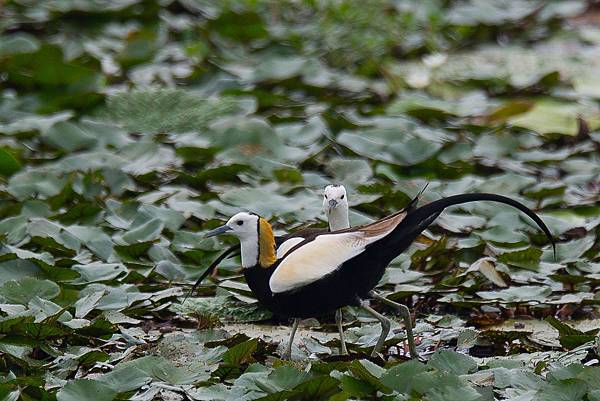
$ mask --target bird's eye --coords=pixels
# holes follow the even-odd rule
[[[344,199],[345,195],[343,194],[340,198],[340,199]]]
[[[239,226],[242,226],[244,222],[241,220],[240,220],[235,223]]]

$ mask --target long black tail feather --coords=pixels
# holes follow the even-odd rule
[[[430,183],[426,183],[425,185],[411,201],[402,209],[410,213],[411,212],[417,209],[418,202],[421,196],[425,191]]]
[[[197,280],[192,287],[185,297],[182,303],[184,303],[191,294],[193,294],[196,289],[199,285],[208,275],[212,273],[217,266],[225,259],[234,255],[231,255],[237,250],[238,252],[240,248],[239,244],[235,244],[228,248],[218,256],[204,272]]]
[[[521,203],[510,198],[501,195],[486,193],[473,193],[465,194],[455,195],[440,199],[415,209],[409,210],[406,217],[400,225],[406,229],[403,230],[406,235],[417,235],[425,229],[446,208],[455,205],[477,201],[491,201],[506,204],[515,207],[524,213],[534,221],[545,234],[548,238],[552,245],[555,259],[556,257],[556,244],[551,232],[541,218],[530,209]]]

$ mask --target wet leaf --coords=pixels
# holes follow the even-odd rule
[[[38,297],[46,299],[52,299],[56,297],[60,294],[60,287],[54,282],[47,280],[41,280],[31,277],[26,277],[16,281],[7,281],[0,289],[0,295],[4,298],[6,302],[12,302],[26,305],[33,297]]]
[[[98,381],[85,379],[78,379],[69,383],[57,392],[57,401],[84,401],[88,400],[101,401],[110,401],[114,399],[117,394],[115,391],[108,386]]]
[[[428,364],[429,367],[433,367],[439,370],[458,375],[460,375],[474,372],[477,368],[477,363],[470,357],[466,355],[446,350],[439,350],[433,354]]]

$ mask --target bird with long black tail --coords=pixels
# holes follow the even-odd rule
[[[324,193],[323,207],[328,218],[330,231],[333,231],[350,228],[348,198],[346,188],[340,184],[326,186]],[[411,358],[418,357],[412,326],[412,318],[409,310],[407,306],[393,301],[385,297],[374,290],[369,293],[371,298],[390,307],[399,313],[403,319]],[[348,354],[344,338],[342,322],[343,322],[343,313],[342,308],[336,310],[335,314],[335,318],[341,342],[341,354]],[[421,191],[413,198],[404,209],[409,212],[415,209],[418,203],[420,197],[428,185],[425,185]],[[383,330],[389,332],[391,328],[392,322],[384,315],[376,315],[377,319],[381,321]],[[291,352],[291,343],[294,338],[290,338],[285,356]]]
[[[349,305],[359,306],[381,321],[384,329],[371,354],[376,355],[382,348],[387,335],[384,321],[379,314],[368,306],[366,300],[383,275],[388,264],[408,247],[421,232],[426,229],[445,208],[455,205],[477,201],[492,201],[507,204],[520,210],[532,219],[548,237],[554,247],[555,243],[549,229],[536,214],[520,202],[497,194],[475,193],[451,196],[437,200],[412,210],[403,209],[372,223],[338,231],[313,234],[294,246],[279,260],[276,255],[276,242],[269,222],[255,214],[241,212],[230,218],[226,224],[206,234],[207,237],[223,234],[232,234],[240,240],[243,272],[249,287],[260,302],[277,315],[292,318],[303,318],[314,317],[333,312],[341,307]]]

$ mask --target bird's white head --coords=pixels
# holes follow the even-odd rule
[[[230,218],[227,222],[225,226],[229,228],[228,233],[236,236],[241,239],[245,238],[256,239],[258,235],[258,227],[260,218],[258,215],[246,212],[240,212]]]
[[[336,184],[332,185],[328,185],[324,191],[323,208],[328,218],[329,226],[331,231],[334,231],[347,228],[349,227],[348,210],[348,204],[346,190],[343,185]]]
[[[242,267],[251,267],[259,264],[263,267],[268,267],[275,263],[276,259],[275,248],[275,242],[272,228],[268,221],[255,214],[244,212],[240,212],[230,218],[226,224],[218,228],[207,233],[204,237],[210,237],[221,234],[229,234],[234,235],[239,238],[241,247]]]

